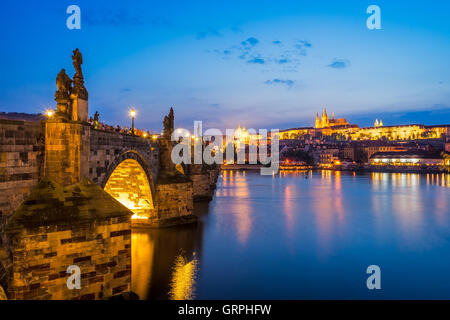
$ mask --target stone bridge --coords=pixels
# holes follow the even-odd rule
[[[183,172],[178,171],[170,160],[172,145],[170,139],[174,120],[173,109],[164,121],[164,135],[156,140],[118,132],[97,130],[88,123],[88,97],[81,71],[81,53],[76,49],[73,57],[76,73],[72,82],[62,69],[57,79],[58,90],[55,95],[57,113],[47,120],[33,122],[0,119],[0,288],[4,289],[9,299],[103,299],[131,292],[131,227],[167,227],[184,223],[195,223],[197,219],[193,212],[193,200],[211,200],[218,174],[218,168],[199,165],[185,167]],[[76,266],[80,268],[81,288],[71,290],[67,284],[68,266]]]
[[[16,211],[42,178],[46,177],[63,186],[68,186],[81,182],[84,177],[89,179],[135,213],[142,225],[144,218],[157,225],[162,221],[185,214],[192,214],[192,200],[210,200],[214,190],[217,171],[205,170],[202,166],[192,167],[186,170],[191,181],[181,181],[187,194],[182,194],[176,184],[158,180],[160,169],[160,143],[151,139],[115,132],[97,130],[87,124],[64,122],[53,120],[34,122],[7,120],[0,119],[0,217],[5,225],[9,217]],[[187,207],[183,212],[181,207]]]
[[[0,119],[0,215],[1,221],[0,284],[12,299],[99,299],[131,291],[131,227],[157,227],[196,222],[196,218],[193,214],[193,200],[211,200],[219,170],[198,166],[186,168],[186,175],[176,172],[167,177],[161,164],[161,141],[116,132],[100,131],[83,122],[53,120],[31,122]],[[67,266],[80,264],[84,286],[80,291],[66,289]]]

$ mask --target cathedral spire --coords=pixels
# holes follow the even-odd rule
[[[319,115],[320,114],[316,113],[315,128],[320,128],[321,122],[321,118],[320,120]]]

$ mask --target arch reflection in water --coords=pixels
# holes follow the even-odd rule
[[[132,290],[139,295],[140,299],[193,299],[195,292],[195,285],[200,263],[202,244],[202,238],[203,226],[201,221],[196,225],[188,225],[165,229],[161,229],[139,230],[133,231],[132,242]]]

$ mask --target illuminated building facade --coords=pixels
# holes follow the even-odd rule
[[[369,164],[373,166],[401,166],[434,167],[438,167],[444,165],[444,160],[440,153],[435,153],[417,150],[417,151],[390,152],[380,152],[376,153],[371,156]]]
[[[315,128],[319,129],[331,127],[337,127],[349,125],[349,124],[345,118],[341,118],[335,119],[334,112],[332,115],[332,120],[331,118],[330,120],[325,107],[324,110],[320,118],[318,113],[316,116],[315,124]]]
[[[444,125],[426,126],[422,124],[397,125],[385,126],[382,120],[376,119],[373,127],[360,128],[357,124],[351,124],[344,118],[335,118],[334,113],[330,119],[325,108],[322,115],[317,114],[314,128],[310,127],[295,128],[280,131],[280,140],[292,140],[304,138],[308,135],[314,137],[319,135],[326,136],[338,135],[345,139],[356,141],[360,140],[376,140],[385,139],[391,141],[401,141],[421,139],[438,139],[444,136],[450,136],[450,125]]]
[[[280,130],[279,135],[279,139],[282,140],[293,140],[303,138],[307,136],[308,135],[314,135],[315,130],[311,127],[306,127],[302,128],[297,128],[285,130]]]
[[[446,126],[426,126],[419,124],[413,124],[411,125],[383,126],[362,128],[359,130],[351,134],[350,137],[353,140],[377,140],[383,138],[394,141],[399,140],[431,139],[436,139],[448,134],[449,132],[450,125]]]

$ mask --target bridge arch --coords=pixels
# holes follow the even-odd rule
[[[107,169],[106,175],[101,183],[101,187],[108,193],[134,213],[133,219],[148,219],[155,215],[155,185],[150,171],[144,158],[138,152],[130,150],[123,153],[114,160]]]

